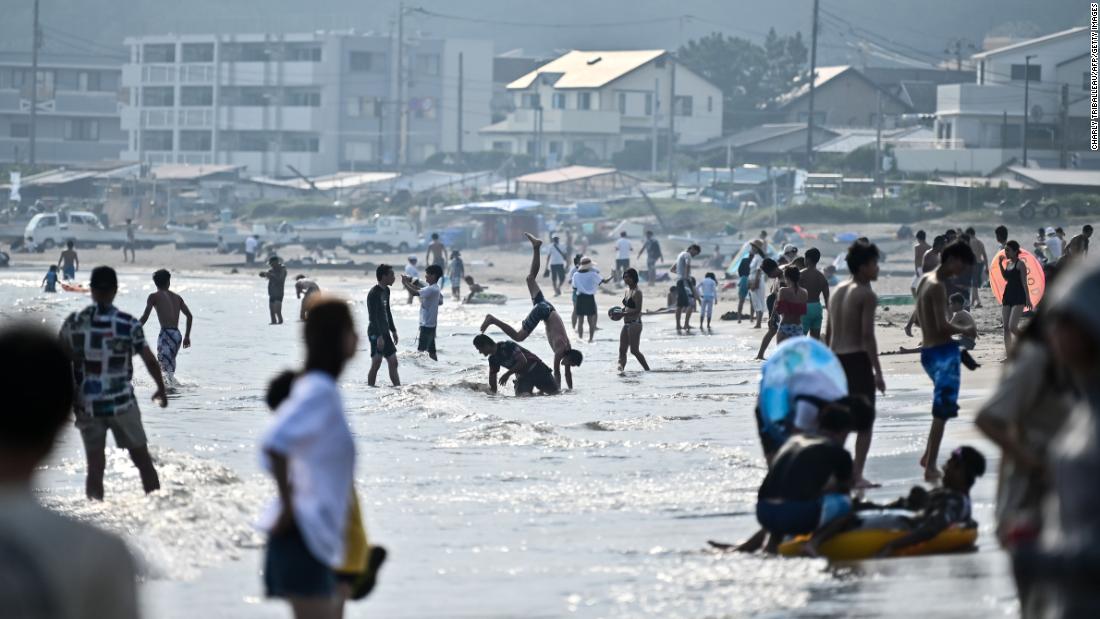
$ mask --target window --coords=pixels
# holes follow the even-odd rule
[[[653,93],[645,93],[645,105],[644,103],[645,110],[645,115],[648,116],[653,115]]]
[[[618,111],[622,114],[626,114],[627,108],[627,93],[621,92],[617,96],[617,101]]]
[[[553,93],[552,96],[552,107],[555,109],[566,109],[566,95],[563,93]]]
[[[72,70],[58,70],[56,73],[56,86],[58,90],[74,91],[81,90],[80,85],[80,72]]]
[[[582,92],[577,94],[577,109],[582,110],[591,110],[591,93],[587,92]]]
[[[541,107],[540,95],[536,93],[526,93],[521,95],[521,103],[519,107],[531,109],[537,109]]]
[[[683,116],[693,116],[693,100],[691,96],[675,96],[673,108],[676,115]]]
[[[174,105],[174,91],[173,87],[142,87],[142,104],[147,107],[170,107]]]
[[[1027,80],[1035,82],[1041,81],[1041,65],[1031,64],[1032,65],[1018,64],[1013,64],[1011,67],[1011,80],[1016,81],[1025,81],[1025,70],[1027,73]]]
[[[272,55],[278,51],[275,43],[267,44],[269,43],[256,42],[254,43],[226,43],[222,45],[221,52],[221,60],[228,62],[267,62],[271,59]]]
[[[85,71],[80,73],[79,80],[80,91],[102,91],[107,89],[103,87],[103,73],[98,71]]]
[[[97,141],[99,138],[99,124],[98,120],[90,119],[66,119],[64,126],[64,139],[71,141]]]
[[[536,143],[534,140],[528,140],[526,143],[526,154],[529,155],[534,156],[537,154]]]
[[[349,67],[351,72],[370,72],[381,73],[386,71],[386,54],[380,52],[358,51],[351,51],[349,54]]]
[[[313,91],[304,91],[298,90],[296,91],[288,91],[285,96],[284,105],[292,107],[320,107],[320,93]]]
[[[175,63],[175,43],[168,43],[166,44],[146,44],[143,46],[142,63]]]
[[[209,151],[212,147],[212,139],[210,131],[180,130],[180,145],[179,149],[182,151]]]
[[[707,112],[712,114],[713,110],[713,96],[708,95],[707,100]]]
[[[287,152],[319,152],[319,137],[308,134],[297,134],[291,133],[283,135],[282,144],[283,150]]]
[[[181,62],[186,63],[213,62],[214,58],[214,43],[183,43],[181,46]]]
[[[292,45],[287,46],[283,55],[285,61],[310,62],[321,62],[322,51],[320,47],[311,45]]]
[[[416,59],[416,72],[423,75],[436,76],[440,75],[440,58],[438,54],[417,54]]]
[[[173,138],[172,131],[168,130],[156,130],[154,131],[146,130],[141,132],[142,149],[156,151],[169,151],[173,149]]]
[[[180,90],[180,106],[213,106],[213,88],[208,86],[183,86]]]
[[[551,140],[548,144],[549,152],[551,155],[560,156],[562,153],[562,149],[563,145],[561,141]]]
[[[20,123],[12,122],[9,127],[9,136],[13,138],[29,138],[30,128],[29,123]]]

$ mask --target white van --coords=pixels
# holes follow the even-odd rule
[[[72,211],[57,213],[41,213],[33,216],[24,229],[24,240],[27,246],[45,251],[63,245],[68,240],[99,242],[106,240],[106,230],[99,219],[94,213],[81,211]]]
[[[342,245],[351,251],[363,250],[369,253],[379,250],[405,252],[418,247],[420,243],[419,236],[415,225],[409,218],[394,216],[377,216],[370,225],[354,226],[342,235],[341,240]]]

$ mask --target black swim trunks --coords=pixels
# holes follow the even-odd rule
[[[689,289],[689,285],[688,281],[684,279],[679,279],[676,284],[677,304],[677,308],[683,308],[692,307],[694,304],[694,298]]]
[[[543,394],[552,395],[558,393],[559,389],[552,372],[544,363],[540,362],[532,367],[520,376],[515,379],[515,395],[532,394],[536,388]]]
[[[428,352],[432,354],[436,353],[435,339],[436,335],[436,327],[426,327],[422,326],[419,328],[418,347],[418,351],[424,352]]]
[[[533,308],[525,319],[521,322],[521,328],[529,334],[533,333],[539,323],[545,320],[556,309],[551,303],[546,300],[541,290],[536,296],[532,298]]]
[[[594,295],[591,295],[577,292],[577,295],[575,307],[576,316],[594,316],[597,312],[597,307]]]
[[[874,411],[876,398],[876,391],[873,367],[869,355],[865,352],[851,352],[837,355],[846,375],[850,395],[860,395],[866,398]]]
[[[368,337],[370,344],[370,356],[373,357],[377,356],[388,357],[392,356],[396,354],[396,349],[391,338],[373,334],[369,334]]]

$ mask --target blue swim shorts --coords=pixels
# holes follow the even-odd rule
[[[934,386],[933,390],[932,413],[933,417],[939,419],[950,419],[958,416],[958,398],[960,387],[960,352],[958,343],[953,341],[938,346],[921,349],[921,363],[928,376],[932,379]]]

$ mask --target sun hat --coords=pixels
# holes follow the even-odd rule
[[[796,253],[798,252],[798,248],[792,244],[786,244],[782,253],[787,254]]]
[[[586,256],[580,260],[578,267],[578,271],[588,271],[594,266],[593,262],[590,257]]]
[[[749,244],[762,250],[766,248],[763,239],[753,239]]]

